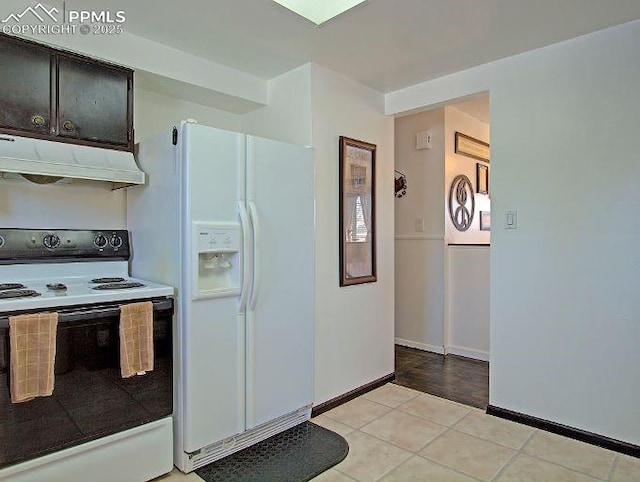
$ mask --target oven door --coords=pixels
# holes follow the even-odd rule
[[[9,384],[9,340],[8,317],[0,317],[0,468],[125,430],[171,415],[172,411],[172,336],[173,300],[169,298],[151,299],[154,305],[154,370],[140,376],[123,379],[120,374],[119,351],[119,326],[120,310],[118,304],[102,304],[46,309],[59,312],[56,344],[55,383],[52,396],[36,398],[30,401],[16,404],[11,403]]]

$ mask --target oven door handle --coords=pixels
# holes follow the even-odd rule
[[[120,309],[119,305],[113,305],[115,306],[92,308],[94,309],[79,309],[71,311],[58,311],[58,323],[63,323],[83,321],[99,318],[105,318],[120,315]],[[170,298],[165,300],[153,301],[153,310],[158,311],[170,309],[173,307],[173,302]],[[0,317],[0,328],[8,328],[8,316]]]

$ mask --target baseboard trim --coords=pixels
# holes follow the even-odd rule
[[[452,345],[447,345],[445,348],[445,354],[452,354],[468,358],[484,361],[489,361],[489,352],[470,348]]]
[[[395,372],[390,374],[359,387],[313,407],[311,414],[312,418],[356,398],[385,384],[395,380]]]
[[[399,338],[395,338],[395,344],[407,347],[435,353],[440,354],[446,354],[443,346],[432,345],[403,339]]]
[[[570,438],[594,445],[621,453],[635,457],[640,458],[640,446],[614,439],[601,435],[532,416],[491,405],[487,405],[486,414],[513,421]]]

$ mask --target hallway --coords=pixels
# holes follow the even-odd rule
[[[406,387],[477,408],[486,409],[489,396],[489,366],[488,362],[452,355],[445,356],[399,345],[395,345],[395,384]]]

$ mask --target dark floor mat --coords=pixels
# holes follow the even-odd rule
[[[345,439],[336,433],[309,422],[305,422],[299,425],[213,463],[196,470],[196,474],[207,482],[302,482],[307,481],[342,461],[348,453],[349,447]]]

